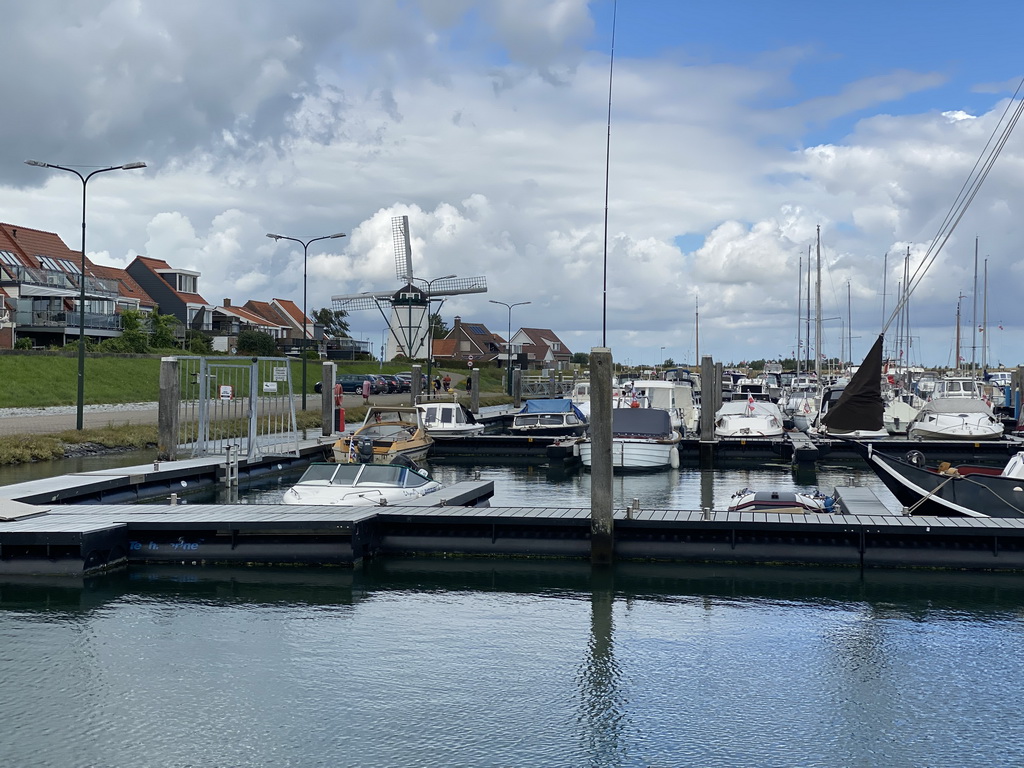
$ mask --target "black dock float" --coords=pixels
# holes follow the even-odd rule
[[[493,435],[483,434],[449,439],[434,439],[429,455],[441,457],[532,457],[542,459],[547,458],[547,449],[561,438],[545,436]]]
[[[56,507],[45,513],[0,522],[0,574],[86,574],[121,565],[161,563],[192,567],[222,564],[284,564],[357,566],[368,558],[402,556],[452,557],[457,556],[589,559],[590,547],[590,509],[577,508],[440,506],[440,496],[434,504],[340,508],[290,505],[76,506]],[[837,489],[844,514],[654,510],[632,509],[615,513],[614,552],[616,560],[675,563],[734,563],[1024,571],[1024,519],[911,517],[891,513],[866,489]]]

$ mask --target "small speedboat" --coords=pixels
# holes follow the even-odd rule
[[[563,399],[534,399],[526,401],[521,411],[514,415],[512,424],[509,428],[510,434],[522,436],[582,436],[588,427],[588,420],[578,407],[569,400]]]
[[[309,466],[297,483],[284,494],[283,500],[285,504],[340,506],[395,505],[440,490],[443,486],[411,461],[391,464],[356,464],[314,463]]]
[[[482,434],[485,428],[484,424],[476,422],[475,417],[471,411],[454,399],[450,401],[425,401],[417,404],[425,430],[432,439],[446,439],[457,438]]]
[[[834,514],[839,512],[839,507],[834,498],[816,491],[809,493],[794,491],[755,491],[745,488],[733,493],[728,511],[738,511],[749,512],[754,511],[803,514],[807,513]]]
[[[333,450],[334,460],[338,463],[373,463],[390,464],[397,457],[402,456],[413,461],[422,460],[427,454],[433,441],[424,428],[419,410],[415,407],[387,406],[369,406],[361,426],[352,433],[345,433],[334,443]]]

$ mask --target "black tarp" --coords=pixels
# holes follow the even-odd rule
[[[831,430],[851,431],[858,430],[881,430],[884,425],[883,418],[884,404],[881,392],[883,334],[877,340],[852,378],[835,405],[831,406],[823,418],[824,424]]]
[[[668,411],[656,408],[614,408],[612,412],[612,431],[615,436],[625,436],[661,438],[671,434],[672,430],[671,420]]]

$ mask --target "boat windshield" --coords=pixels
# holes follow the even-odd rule
[[[362,470],[355,485],[384,485],[401,487],[403,483],[403,477],[408,471],[407,467],[397,465],[381,464],[367,464],[362,466]]]

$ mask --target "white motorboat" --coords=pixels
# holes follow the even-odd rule
[[[988,440],[1001,438],[1004,433],[1002,423],[995,417],[991,407],[983,398],[982,383],[973,378],[965,376],[948,376],[939,380],[929,401],[923,405],[915,418],[908,427],[908,437],[913,439],[961,440]]]
[[[725,437],[774,437],[783,435],[783,415],[777,404],[764,400],[755,400],[753,394],[749,394],[745,400],[724,402],[715,415],[715,436],[720,438]]]
[[[455,400],[449,401],[441,401],[432,400],[416,404],[426,433],[433,439],[450,439],[482,434],[485,428],[483,424],[477,423],[471,411]]]
[[[288,504],[340,506],[395,505],[442,489],[442,484],[432,479],[427,473],[410,462],[391,464],[356,464],[314,463],[309,466],[297,483],[284,494],[283,503]]]
[[[784,415],[792,420],[794,427],[801,432],[807,432],[811,427],[819,409],[820,388],[814,375],[800,374],[795,376],[789,386],[784,392],[779,402]]]
[[[1001,439],[1004,433],[1003,425],[994,415],[991,408],[982,400],[970,398],[936,398],[925,404],[908,427],[907,434],[910,439],[961,440],[972,441]]]
[[[670,414],[661,408],[613,408],[612,413],[612,468],[624,470],[653,470],[679,466],[679,452],[678,445],[681,439],[680,431],[672,427]],[[585,467],[590,467],[592,460],[592,442],[589,437],[580,439],[576,444],[581,461]]]
[[[699,422],[699,408],[695,405],[692,383],[687,381],[643,380],[634,380],[624,383],[621,391],[613,395],[613,408],[658,408],[669,412],[672,425],[683,436],[696,433]]]
[[[522,436],[553,436],[558,437],[581,436],[586,432],[588,421],[585,415],[571,400],[561,399],[528,399],[519,413],[515,414],[509,430],[511,434]]]

